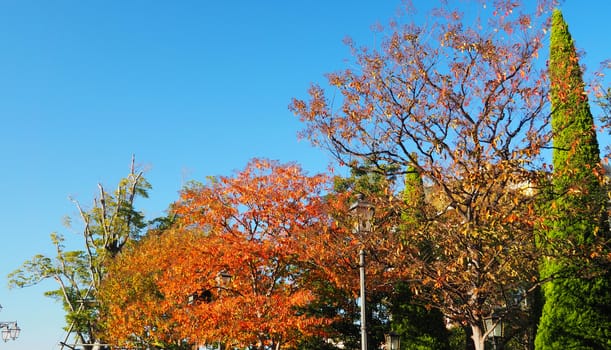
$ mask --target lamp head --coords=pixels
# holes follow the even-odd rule
[[[391,333],[385,335],[386,340],[385,338],[386,348],[388,350],[400,350],[400,335],[396,333],[393,331],[389,332]]]
[[[372,224],[375,212],[375,208],[373,204],[366,200],[362,193],[358,193],[357,196],[356,201],[350,206],[349,211],[356,220],[355,225],[356,232],[360,234],[367,233],[372,231]]]

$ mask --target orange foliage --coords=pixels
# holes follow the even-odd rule
[[[254,160],[232,177],[219,177],[203,185],[194,185],[182,191],[180,200],[172,207],[178,218],[176,226],[160,234],[151,234],[136,247],[120,257],[111,269],[106,288],[109,322],[109,338],[127,340],[135,334],[150,341],[177,342],[187,339],[191,342],[202,344],[220,341],[235,346],[258,345],[291,345],[298,337],[318,333],[327,322],[299,311],[315,297],[306,282],[311,266],[304,253],[307,237],[322,231],[329,221],[322,195],[328,180],[324,175],[306,176],[298,166],[263,160]],[[209,298],[189,300],[189,296],[200,295],[207,291]],[[230,282],[221,281],[220,274],[231,274]],[[121,285],[131,286],[122,290]]]
[[[483,348],[482,317],[500,305],[507,305],[503,318],[519,314],[520,304],[514,294],[521,290],[520,298],[536,289],[528,280],[537,270],[533,230],[541,218],[529,216],[537,198],[535,188],[545,180],[544,150],[551,146],[550,109],[548,98],[549,84],[544,62],[538,60],[538,52],[543,46],[548,14],[555,4],[555,0],[542,0],[534,2],[501,0],[486,4],[476,1],[457,4],[445,2],[421,23],[414,22],[419,16],[406,16],[408,23],[391,23],[388,34],[377,48],[360,48],[350,43],[354,56],[351,68],[329,74],[330,92],[315,84],[309,89],[309,99],[294,99],[290,107],[305,125],[302,136],[330,150],[341,164],[356,165],[370,163],[371,167],[390,176],[404,175],[412,169],[420,175],[432,192],[427,195],[430,204],[426,215],[412,225],[399,226],[405,235],[404,247],[396,255],[405,259],[401,269],[410,273],[416,295],[454,320],[471,326],[477,348]]]

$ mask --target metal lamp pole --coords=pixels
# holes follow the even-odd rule
[[[219,300],[221,299],[221,295],[222,291],[226,286],[230,284],[233,276],[225,270],[222,270],[217,277],[217,283],[219,290],[218,292],[219,296]],[[222,350],[222,340],[219,340],[217,350]]]
[[[366,266],[363,236],[371,231],[372,222],[374,214],[374,206],[365,200],[363,194],[358,194],[356,203],[352,204],[349,210],[356,218],[356,231],[361,241],[361,248],[359,252],[360,291],[360,315],[361,337],[361,350],[367,350],[367,337],[366,314],[366,279],[365,266]]]
[[[361,350],[367,350],[367,338],[366,315],[366,308],[365,281],[366,277],[365,270],[365,253],[364,249],[360,249],[359,254],[360,283],[360,312],[361,334]]]

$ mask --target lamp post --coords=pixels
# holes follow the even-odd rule
[[[352,204],[348,211],[356,218],[356,232],[359,237],[361,245],[359,252],[360,291],[360,307],[361,339],[361,350],[367,350],[367,338],[366,315],[366,297],[365,288],[366,284],[365,263],[365,247],[363,238],[364,234],[371,232],[372,222],[374,211],[374,206],[365,200],[363,194],[358,194],[356,202]]]
[[[497,338],[501,339],[504,335],[504,325],[502,319],[493,312],[491,316],[484,317],[484,330],[486,333],[490,331],[487,337],[491,339],[493,345],[493,349],[496,350],[497,348]]]
[[[0,321],[0,327],[2,335],[2,339],[5,343],[6,342],[10,339],[11,340],[15,340],[20,334],[21,330],[16,321],[8,322]],[[0,309],[1,311],[2,307],[0,304]]]
[[[219,289],[227,288],[225,287],[232,282],[231,281],[231,280],[233,276],[225,270],[223,270],[218,274],[217,278],[217,282]]]
[[[187,301],[188,305],[193,305],[200,302],[209,303],[214,300],[213,295],[211,291],[207,289],[203,289],[193,293],[189,295]],[[224,269],[217,274],[216,278],[217,300],[221,300],[221,296],[222,290],[227,289],[226,285],[230,284],[233,276]],[[219,340],[217,347],[218,350],[221,350],[222,344],[222,340]]]
[[[222,289],[225,289],[227,285],[229,285],[233,276],[225,270],[223,270],[218,274],[217,279],[217,288],[219,289],[218,294],[219,292],[219,301],[221,298],[221,293]],[[221,350],[222,348],[222,340],[219,340],[217,348],[217,350]]]
[[[385,349],[388,350],[400,350],[400,335],[396,333],[393,331],[389,332],[391,333],[385,335]]]

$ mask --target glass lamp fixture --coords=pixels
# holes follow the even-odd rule
[[[385,335],[386,350],[400,350],[400,335],[392,331],[390,333]]]

